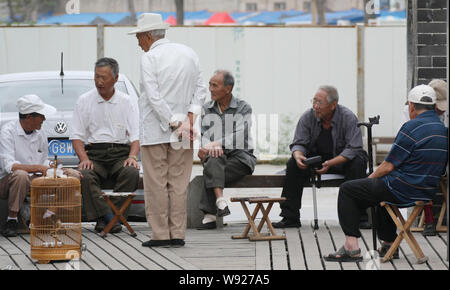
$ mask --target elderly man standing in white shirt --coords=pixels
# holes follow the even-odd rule
[[[206,86],[203,80],[199,66],[199,58],[193,50],[185,45],[173,43],[164,37],[169,25],[163,22],[160,14],[144,13],[138,19],[137,28],[128,34],[135,34],[144,53],[141,60],[141,95],[139,99],[140,117],[140,137],[147,219],[152,230],[152,239],[141,245],[149,247],[179,247],[184,245],[186,226],[186,190],[190,180],[193,158],[192,142],[194,135],[193,124],[197,115],[201,114],[201,108],[206,98]],[[180,145],[179,139],[183,140]]]
[[[88,220],[97,220],[95,230],[100,233],[114,216],[110,207],[105,200],[101,197],[102,185],[109,180],[114,180],[113,192],[132,192],[137,189],[139,182],[139,165],[136,159],[140,149],[139,140],[139,113],[136,99],[114,88],[119,76],[119,64],[112,58],[103,58],[96,61],[94,78],[96,88],[80,96],[74,108],[71,139],[76,153],[80,161],[78,168],[83,176],[81,183],[84,209]],[[121,226],[118,221],[109,232],[116,233],[121,231]],[[115,202],[119,207],[123,200]]]
[[[48,146],[47,137],[41,127],[47,116],[54,114],[57,110],[53,107],[46,104],[36,95],[27,95],[18,99],[17,104],[19,112],[19,119],[7,123],[1,128],[0,143],[0,198],[4,199],[8,199],[8,219],[4,230],[3,235],[7,237],[12,237],[17,236],[18,219],[18,213],[28,192],[29,194],[32,179],[38,176],[45,175],[49,168],[48,153]]]

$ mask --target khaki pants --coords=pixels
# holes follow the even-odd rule
[[[152,240],[184,239],[186,228],[186,192],[190,179],[192,169],[193,157],[193,149],[174,149],[169,143],[163,144],[141,146],[141,154],[143,169],[143,177],[145,196],[146,217],[152,230]]]

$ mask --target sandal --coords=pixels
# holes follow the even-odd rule
[[[338,262],[359,262],[363,260],[363,258],[361,255],[360,257],[361,251],[360,249],[352,251],[347,251],[343,245],[337,252],[329,254],[328,256],[324,256],[323,258],[327,261]]]

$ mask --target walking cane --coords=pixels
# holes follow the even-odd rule
[[[314,220],[314,225],[313,229],[318,230],[319,228],[318,223],[317,202],[316,191],[316,187],[320,189],[321,175],[316,173],[316,170],[320,167],[322,160],[321,156],[316,156],[307,159],[302,162],[307,165],[308,165],[310,172],[310,180],[312,188],[313,198]]]
[[[369,116],[369,123],[359,123],[358,122],[357,127],[364,126],[367,128],[368,136],[368,144],[369,166],[369,175],[373,173],[373,162],[372,141],[372,126],[379,123],[380,116],[378,114],[378,116],[370,118]],[[375,207],[371,207],[372,226],[373,248],[375,252],[377,249],[377,243],[375,219],[376,214]]]

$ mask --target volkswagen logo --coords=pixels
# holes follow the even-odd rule
[[[63,121],[59,121],[58,123],[57,121],[55,128],[55,132],[59,133],[60,134],[64,134],[67,130],[67,124]]]

